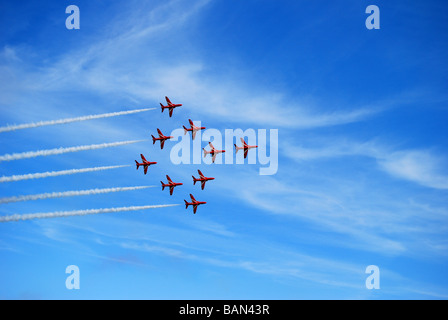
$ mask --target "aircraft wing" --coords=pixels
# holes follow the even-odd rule
[[[198,205],[193,205],[193,213],[195,214],[197,210]]]
[[[163,135],[160,129],[158,128],[157,127],[157,131],[159,135],[159,137],[163,137]]]
[[[216,149],[215,148],[211,142],[209,142],[209,145],[212,150]]]
[[[244,158],[246,158],[248,153],[248,149],[244,149]]]
[[[197,131],[196,130],[192,130],[192,138],[194,141],[195,137]]]
[[[141,154],[141,158],[143,162],[147,162],[147,161],[143,155],[144,154]]]
[[[174,108],[170,108],[169,111],[169,116],[172,117],[173,112]]]
[[[191,199],[193,202],[197,202],[196,201],[193,195],[191,194],[190,195]]]
[[[203,178],[205,177],[202,172],[198,169],[198,173],[202,179]]]
[[[205,184],[206,181],[201,181],[201,189],[204,190]]]
[[[241,139],[240,137],[241,143],[242,141],[243,146],[247,146],[247,144],[242,137]]]
[[[174,186],[170,186],[170,195],[172,195],[173,194]]]
[[[160,145],[162,150],[163,149],[165,141],[166,140],[160,140]]]
[[[147,171],[149,166],[147,165],[145,165],[144,168],[144,173],[146,176]]]
[[[212,157],[212,163],[214,163],[216,158],[216,155],[218,154],[214,153]]]
[[[171,178],[167,175],[166,176],[167,179],[171,184],[172,182]]]
[[[189,118],[189,122],[192,128],[194,127],[193,121],[190,119]]]
[[[171,105],[172,105],[172,103],[168,97],[166,96],[165,98],[168,104]]]

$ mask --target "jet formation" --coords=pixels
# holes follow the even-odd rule
[[[180,182],[173,182],[169,175],[166,175],[167,183],[160,181],[162,186],[162,192],[165,188],[169,188],[170,192],[170,196],[173,195],[174,189],[175,187],[184,185]],[[183,125],[184,135],[191,131],[192,135],[192,140],[194,140],[197,132],[206,129],[205,127],[199,127],[195,125],[191,119],[188,119],[190,125],[190,129]],[[166,107],[160,102],[162,114],[166,108],[168,110],[170,119],[172,117],[174,109],[182,106],[182,104],[175,104],[171,102],[169,98],[164,96],[167,103]],[[151,134],[153,144],[160,140],[160,148],[163,149],[166,140],[173,138],[172,136],[165,136],[159,128],[157,128],[158,138]],[[197,170],[199,175],[198,179],[193,176],[193,185],[195,185],[197,181],[201,183],[201,190],[204,190],[206,182],[216,179],[213,177],[207,177],[199,170]],[[209,143],[210,151],[203,148],[204,154],[204,159],[209,153],[212,158],[212,163],[214,163],[217,155],[226,151],[224,150],[217,150],[210,141]],[[143,154],[140,154],[142,160],[141,164],[135,159],[136,166],[138,171],[140,166],[143,166],[145,176],[149,166],[157,164],[157,162],[146,160]],[[198,206],[207,203],[204,201],[197,201],[192,194],[190,194],[191,202],[184,200],[187,209],[190,204],[193,208],[193,213],[196,214],[197,208]],[[242,146],[240,147],[235,144],[236,154],[239,150],[243,150],[245,159],[247,156],[248,150],[259,146],[251,146],[246,143],[243,138],[241,138]]]

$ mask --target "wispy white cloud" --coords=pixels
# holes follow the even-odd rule
[[[328,288],[348,288],[351,295],[366,293],[364,282],[366,277],[364,264],[323,256],[317,254],[309,255],[298,248],[288,249],[276,243],[271,242],[267,245],[266,240],[256,235],[249,236],[234,232],[230,238],[216,237],[209,238],[207,243],[203,242],[203,234],[210,231],[158,225],[155,230],[155,225],[125,219],[118,217],[109,217],[101,223],[116,225],[112,230],[119,231],[105,233],[86,223],[85,226],[68,224],[58,219],[57,224],[63,223],[66,228],[80,228],[83,232],[77,241],[93,238],[97,239],[96,244],[105,247],[112,246],[126,250],[128,256],[118,259],[96,253],[102,248],[92,248],[92,241],[86,249],[96,258],[110,260],[118,263],[129,264],[139,260],[138,267],[149,267],[144,261],[151,261],[151,265],[159,257],[169,257],[171,262],[177,267],[193,263],[197,263],[201,265],[244,271],[261,275],[279,281],[287,281],[290,286],[303,286],[303,283],[317,283]],[[411,291],[425,296],[442,297],[446,295],[443,288],[429,285],[413,279],[409,279],[400,274],[381,266],[381,275],[388,278],[388,286],[382,288],[382,293],[399,297],[405,292]],[[120,231],[125,226],[135,231],[131,234]],[[158,234],[151,234],[156,230]],[[59,240],[66,242],[66,238]],[[204,246],[209,249],[204,251]]]
[[[418,194],[410,193],[405,189],[387,190],[394,181],[384,182],[384,175],[376,179],[378,168],[371,168],[371,163],[355,170],[367,170],[362,174],[353,174],[338,165],[330,171],[343,170],[333,175],[319,174],[315,161],[312,166],[314,171],[308,172],[310,165],[302,163],[282,164],[279,175],[266,177],[257,176],[255,172],[247,168],[237,172],[238,180],[221,176],[218,188],[229,197],[237,198],[242,204],[256,208],[270,215],[284,215],[291,223],[306,224],[305,230],[316,230],[312,234],[313,242],[356,250],[367,251],[388,256],[405,255],[415,255],[424,256],[428,253],[445,256],[446,215],[444,210],[424,206],[425,212],[412,200],[420,198]],[[438,214],[430,214],[426,211],[435,209]],[[415,239],[433,239],[429,242]],[[347,155],[346,150],[336,153]],[[325,162],[326,173],[328,170],[328,162]],[[300,238],[300,235],[291,234],[291,236]],[[325,150],[325,158],[330,154]],[[303,239],[311,235],[307,233]],[[373,180],[369,181],[370,176]]]
[[[435,154],[433,151],[423,149],[397,150],[396,148],[382,145],[378,142],[373,140],[361,143],[346,140],[329,139],[330,143],[326,143],[322,146],[311,148],[305,148],[300,146],[296,146],[290,142],[281,146],[289,151],[284,154],[290,158],[297,161],[308,160],[328,159],[340,157],[361,156],[375,159],[380,169],[395,177],[414,182],[427,187],[438,189],[448,189],[448,175],[445,169],[448,161],[439,154]]]
[[[179,1],[172,1],[151,10],[144,18],[135,13],[117,30],[103,40],[63,55],[53,63],[38,70],[20,74],[23,70],[16,70],[23,80],[22,85],[30,91],[42,92],[78,88],[88,91],[130,96],[134,99],[142,101],[158,101],[168,93],[182,102],[186,107],[203,115],[228,122],[267,126],[305,129],[338,125],[362,121],[382,111],[382,108],[369,106],[355,106],[338,110],[332,107],[311,105],[299,96],[291,97],[285,92],[274,91],[249,82],[241,81],[239,75],[230,73],[215,75],[204,60],[178,51],[175,60],[165,53],[171,51],[176,43],[180,46],[185,44],[182,27],[199,13],[210,1],[197,1],[192,4]],[[166,39],[161,42],[160,33],[166,34]],[[132,64],[128,61],[137,62]]]
[[[383,170],[396,177],[419,183],[421,185],[437,189],[448,189],[448,175],[445,171],[447,161],[440,156],[436,155],[429,151],[423,150],[407,150],[405,151],[399,151],[388,154],[383,157],[378,159],[379,164]]]
[[[65,229],[79,228],[82,234],[77,241],[82,242],[87,239],[100,237],[96,244],[103,246],[112,246],[139,253],[140,261],[145,261],[145,255],[150,255],[152,260],[157,256],[170,257],[177,266],[183,262],[191,262],[222,268],[227,268],[261,274],[266,276],[299,281],[306,281],[315,282],[331,286],[340,286],[352,288],[361,287],[355,283],[358,275],[363,272],[362,266],[327,258],[308,255],[297,250],[288,250],[275,243],[268,243],[262,237],[242,235],[231,230],[223,236],[215,233],[216,222],[211,222],[212,228],[187,228],[151,224],[139,221],[134,221],[117,217],[109,217],[104,223],[112,227],[108,232],[101,231],[87,223],[77,225],[67,224],[59,220],[54,223],[63,224]],[[124,226],[134,229],[134,233],[130,234],[122,231]],[[205,225],[211,221],[199,219],[199,223]],[[204,235],[212,234],[220,236],[206,236],[208,242],[204,243]],[[74,237],[77,232],[66,232]],[[116,262],[127,263],[124,259]],[[61,241],[65,242],[68,240],[64,237]],[[116,228],[117,232],[110,232]]]

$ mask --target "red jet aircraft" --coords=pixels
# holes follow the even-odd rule
[[[192,194],[190,194],[190,195],[192,202],[188,202],[185,200],[184,199],[186,206],[186,210],[188,207],[188,205],[192,205],[193,207],[193,213],[195,214],[197,210],[198,205],[205,204],[207,203],[203,201],[198,201],[194,198]]]
[[[146,176],[147,170],[150,165],[157,164],[157,162],[153,162],[147,161],[143,155],[142,153],[141,155],[142,163],[138,163],[135,159],[137,171],[139,167],[141,164],[144,168],[144,173]]]
[[[199,169],[198,172],[200,177],[197,179],[193,176],[192,175],[194,184],[199,181],[201,182],[201,189],[204,190],[205,185],[206,181],[212,180],[216,179],[212,177],[205,177]]]
[[[253,148],[257,148],[259,146],[255,145],[251,146],[246,143],[243,138],[240,138],[243,145],[242,147],[238,147],[235,143],[234,145],[236,149],[236,153],[238,153],[238,150],[244,150],[244,158],[246,158],[248,153],[248,150]]]
[[[164,184],[161,180],[162,188],[163,191],[165,187],[169,187],[170,191],[170,195],[174,194],[173,193],[174,187],[181,185],[183,185],[183,183],[177,183],[173,182],[169,176],[167,175],[166,174],[167,181],[168,179],[168,184]]]
[[[215,149],[212,143],[210,142],[209,141],[209,145],[211,149],[210,151],[205,150],[205,148],[203,148],[204,152],[204,159],[208,153],[212,155],[212,161],[214,164],[215,158],[216,160],[216,155],[220,153],[224,153],[226,151],[224,150],[219,150]]]
[[[153,145],[158,140],[160,141],[160,145],[161,149],[163,149],[165,141],[171,138],[173,138],[173,136],[164,136],[160,130],[160,129],[157,128],[157,131],[159,135],[159,138],[157,138],[152,135],[151,134],[153,141]]]
[[[182,104],[173,104],[168,97],[165,97],[166,100],[168,105],[166,106],[165,106],[161,103],[160,102],[162,113],[167,107],[169,110],[169,116],[171,117],[173,113],[174,108],[182,106]]]
[[[184,126],[183,125],[184,131],[184,136],[188,131],[192,131],[192,138],[194,141],[196,133],[196,132],[200,130],[207,129],[204,127],[198,127],[194,125],[191,119],[189,119],[189,122],[191,127],[192,128],[188,129]]]

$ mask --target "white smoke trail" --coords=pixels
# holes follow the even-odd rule
[[[129,167],[131,165],[118,165],[116,166],[106,166],[89,168],[77,169],[72,169],[59,171],[55,171],[39,173],[28,174],[20,175],[6,176],[0,177],[0,183],[25,180],[52,177],[64,175],[69,175],[81,173],[99,171],[112,169],[125,167]]]
[[[0,127],[0,132],[6,132],[23,129],[45,126],[61,124],[67,124],[67,123],[83,121],[102,118],[113,117],[122,115],[126,115],[135,113],[147,111],[157,109],[155,108],[146,108],[144,109],[138,109],[126,111],[117,112],[101,114],[84,116],[73,118],[69,118],[57,120],[43,121],[32,123],[17,125],[9,125],[4,127]]]
[[[30,195],[23,195],[10,197],[0,198],[0,204],[7,203],[25,201],[40,200],[56,198],[77,196],[92,195],[108,193],[116,192],[131,191],[144,189],[153,187],[155,186],[137,186],[133,187],[121,187],[96,189],[84,190],[72,191],[58,192],[46,193]]]
[[[75,152],[105,148],[131,144],[141,142],[147,140],[131,140],[129,141],[125,141],[109,143],[97,144],[88,145],[72,147],[63,147],[51,149],[35,151],[25,152],[21,153],[7,154],[0,157],[0,162],[4,161],[8,161],[24,159],[37,157],[42,156],[46,156],[62,154],[66,153]]]
[[[175,206],[177,206],[180,204],[170,204],[168,205],[153,205],[139,206],[121,207],[113,208],[91,209],[83,210],[67,211],[63,211],[48,213],[17,214],[4,216],[0,216],[0,222],[23,221],[23,220],[40,219],[60,217],[79,216],[94,214],[109,213],[116,212],[133,211],[142,210]]]

